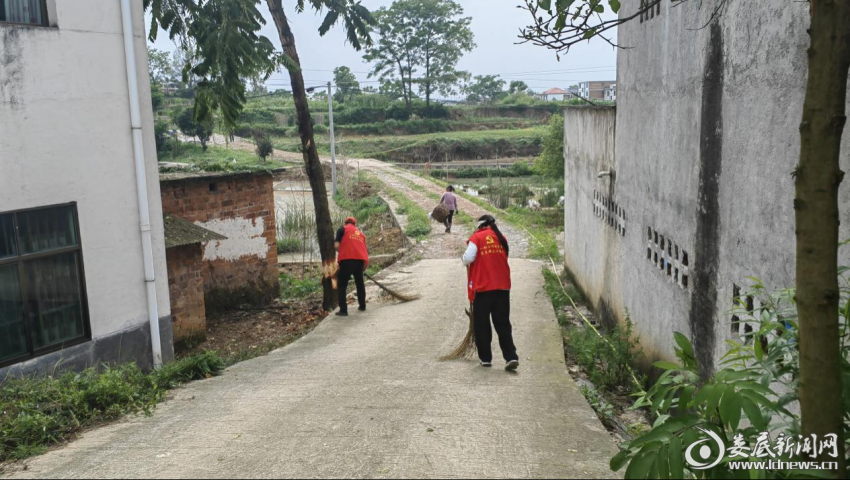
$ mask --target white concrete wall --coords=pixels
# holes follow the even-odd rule
[[[50,28],[0,24],[0,212],[72,202],[78,204],[88,298],[93,338],[98,338],[146,323],[147,313],[131,133],[128,90],[119,0],[55,0]],[[147,63],[142,2],[133,0],[138,74],[141,94],[149,201],[151,210],[160,317],[170,315],[160,195]]]
[[[588,207],[594,189],[606,188],[607,181],[590,177],[591,167],[582,175],[567,178],[568,208],[578,209],[573,220],[568,213],[566,229],[580,234],[567,261],[596,305],[607,304],[621,321],[629,313],[649,359],[673,356],[672,332],[679,331],[695,340],[700,358],[718,360],[726,351],[725,340],[732,338],[730,314],[734,283],[746,289],[749,275],[760,277],[771,290],[795,285],[794,185],[791,173],[799,157],[799,132],[807,73],[808,4],[791,2],[728,2],[717,25],[703,29],[718,0],[673,5],[662,1],[662,14],[644,22],[633,21],[619,28],[619,42],[632,48],[618,52],[615,181],[610,194],[627,212],[627,234],[621,241],[607,242]],[[647,258],[648,228],[689,253],[689,289],[683,288]],[[841,239],[850,238],[850,181],[841,186]],[[850,170],[850,129],[846,129],[841,161],[843,170]],[[572,154],[566,145],[567,172],[579,170],[585,160]],[[620,15],[633,16],[640,2],[625,2]],[[572,141],[570,123],[566,125],[567,144]]]

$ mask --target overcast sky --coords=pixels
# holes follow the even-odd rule
[[[472,17],[472,27],[477,48],[464,56],[459,65],[461,69],[469,71],[474,75],[500,74],[507,81],[515,79],[525,81],[534,91],[542,91],[554,87],[567,87],[583,80],[616,80],[616,52],[604,42],[599,40],[577,46],[559,62],[553,52],[530,44],[516,45],[519,29],[527,24],[528,12],[516,8],[522,0],[460,0],[466,15]],[[345,42],[345,37],[341,28],[334,28],[322,38],[317,32],[322,18],[311,11],[298,15],[293,10],[294,0],[285,0],[284,4],[292,22],[297,46],[304,70],[305,81],[308,86],[325,84],[332,79],[332,70],[338,66],[348,66],[362,82],[368,81],[369,65],[362,60],[362,52],[358,52]],[[279,46],[278,36],[264,1],[259,5],[268,22],[263,33]],[[271,89],[290,88],[287,73],[277,73],[267,83]],[[391,4],[393,0],[362,0],[363,5],[372,10]],[[165,35],[161,35],[153,47],[173,51],[174,46]]]

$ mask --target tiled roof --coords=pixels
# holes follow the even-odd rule
[[[178,217],[170,215],[164,216],[165,244],[167,249],[182,246],[201,243],[214,240],[226,240],[226,237],[217,233],[196,225],[188,221]]]
[[[560,95],[569,94],[570,92],[566,90],[559,88],[556,87],[543,92],[543,95]]]

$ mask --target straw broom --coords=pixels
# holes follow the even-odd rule
[[[447,361],[472,358],[476,355],[476,346],[474,334],[474,315],[473,306],[471,303],[469,309],[466,309],[465,312],[469,319],[469,327],[466,335],[458,346],[450,353],[440,358],[439,361]]]
[[[477,352],[474,333],[474,309],[472,301],[475,293],[469,292],[470,300],[470,307],[464,311],[469,319],[469,326],[466,335],[459,344],[453,351],[439,359],[441,361],[446,361],[473,358]],[[467,267],[467,279],[471,274],[470,267]]]
[[[377,281],[369,274],[364,272],[364,274],[367,278],[373,282],[381,289],[391,296],[397,299],[402,302],[407,302],[414,301],[420,299],[420,295],[409,295],[400,293],[390,289]]]

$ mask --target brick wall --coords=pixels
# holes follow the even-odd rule
[[[204,297],[205,293],[204,284],[205,265],[202,259],[202,249],[201,244],[194,244],[167,249],[166,255],[173,327],[174,342],[201,340],[206,338],[206,315]]]
[[[265,172],[257,173],[225,174],[184,178],[171,178],[164,176],[161,182],[163,213],[174,215],[226,236],[227,240],[209,242],[203,245],[202,258],[207,267],[204,282],[208,310],[214,309],[241,301],[256,302],[266,300],[278,295],[279,287],[276,241],[275,205],[272,175]]]

